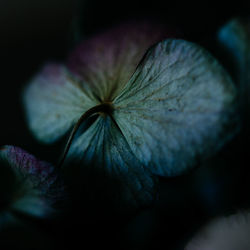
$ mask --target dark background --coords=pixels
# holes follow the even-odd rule
[[[29,80],[46,61],[64,61],[71,48],[83,38],[93,34],[120,22],[132,19],[156,19],[168,25],[175,26],[183,33],[185,39],[199,43],[212,52],[227,67],[227,62],[223,61],[223,57],[215,42],[216,30],[231,18],[237,16],[246,16],[250,14],[250,10],[247,4],[239,1],[225,4],[199,1],[199,3],[174,1],[163,1],[155,0],[151,2],[141,1],[103,1],[89,0],[83,1],[67,0],[0,0],[0,54],[1,58],[0,79],[0,96],[1,118],[0,141],[1,145],[9,144],[19,146],[23,148],[42,159],[54,161],[60,153],[52,146],[41,145],[32,138],[26,126],[21,101],[21,90]],[[140,249],[162,248],[167,249],[181,249],[185,243],[201,225],[206,222],[212,217],[233,212],[249,207],[249,199],[248,140],[240,134],[216,156],[199,169],[190,174],[168,180],[162,178],[159,200],[155,207],[140,212],[135,216],[127,218],[119,218],[118,221],[103,217],[101,223],[84,218],[87,215],[75,215],[68,221],[60,221],[57,225],[43,224],[38,226],[38,231],[45,237],[41,241],[33,236],[33,241],[37,248],[43,249],[43,245],[68,249],[76,247],[79,242],[84,248],[87,243],[91,243],[92,247],[106,245],[111,248]]]

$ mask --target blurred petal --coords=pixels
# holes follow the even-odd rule
[[[7,211],[0,211],[0,233],[6,228],[10,226],[15,225],[20,222],[11,212]]]
[[[25,90],[24,95],[24,101],[29,125],[32,131],[37,138],[44,142],[49,143],[54,141],[66,133],[85,111],[98,103],[91,95],[86,85],[73,77],[63,66],[54,64],[49,64],[32,80]]]
[[[17,147],[11,146],[5,146],[1,148],[0,155],[1,167],[4,163],[8,165],[14,173],[16,182],[12,184],[16,186],[12,193],[9,193],[11,202],[10,207],[11,211],[16,211],[26,213],[30,215],[41,216],[46,216],[53,212],[53,206],[58,200],[62,199],[64,189],[62,184],[54,170],[54,167],[49,163],[37,160],[36,158],[25,151]]]
[[[240,250],[244,250],[249,249],[250,245],[250,213],[241,213],[243,212],[226,217],[220,218],[211,222],[202,230],[189,242],[185,248],[185,250],[235,250],[235,249]]]
[[[27,195],[27,194],[22,197],[14,202],[11,208],[12,211],[16,211],[27,214],[30,216],[38,217],[42,217],[47,216],[55,212],[53,208],[48,204],[46,200],[42,199],[39,196],[39,194],[33,193],[29,195]]]
[[[162,27],[158,24],[143,22],[137,22],[135,23],[127,23],[86,41],[79,45],[69,58],[69,67],[72,72],[89,84],[90,87],[96,95],[103,101],[112,101],[122,89],[134,72],[139,62],[149,47],[164,38],[173,36],[176,37],[176,32]]]
[[[129,145],[131,150],[143,165],[149,168],[153,173],[166,176],[173,176],[181,173],[189,167],[196,164],[205,157],[215,152],[220,148],[231,135],[230,127],[234,122],[234,104],[236,91],[229,76],[212,56],[197,45],[181,40],[173,40],[169,39],[158,44],[149,51],[133,76],[122,92],[114,101],[114,117]]]
[[[81,179],[84,184],[90,183],[88,190],[89,195],[94,195],[98,200],[101,196],[105,202],[110,201],[116,206],[123,209],[129,209],[135,207],[147,205],[155,199],[155,184],[152,176],[140,163],[132,153],[123,135],[113,120],[108,116],[99,117],[86,132],[76,139],[69,151],[68,158],[69,167],[71,167],[74,160],[76,163],[80,163],[81,168],[84,169],[82,177],[87,180]]]
[[[232,20],[225,25],[221,28],[218,34],[218,38],[221,46],[226,51],[228,56],[232,60],[235,72],[235,77],[238,84],[242,108],[241,110],[246,119],[248,119],[249,124],[250,106],[250,19],[241,19],[237,18]]]
[[[243,70],[241,69],[246,67],[247,60],[249,63],[250,53],[250,19],[242,19],[236,18],[234,19],[233,19],[225,25],[219,30],[218,37],[219,40],[224,49],[226,49],[229,54],[235,59],[235,64],[237,68],[238,66],[238,70]]]

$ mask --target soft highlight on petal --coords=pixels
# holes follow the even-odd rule
[[[68,65],[70,70],[80,78],[87,82],[94,93],[103,101],[112,101],[117,96],[134,72],[139,62],[150,46],[158,42],[164,38],[176,37],[177,33],[158,24],[143,22],[132,22],[121,25],[88,40],[82,42],[70,56]]]
[[[158,44],[149,51],[133,76],[122,92],[114,101],[114,116],[132,151],[143,165],[156,174],[166,176],[173,176],[181,173],[191,166],[195,165],[205,157],[217,151],[232,135],[233,130],[227,130],[235,121],[234,115],[236,91],[228,74],[209,53],[197,45],[186,41],[169,39]]]
[[[91,107],[95,106],[98,102],[91,94],[86,85],[78,80],[68,72],[66,68],[60,65],[52,64],[47,64],[37,76],[32,79],[30,83],[26,88],[24,92],[24,100],[25,108],[29,125],[35,137],[46,143],[50,143],[55,141],[67,132],[76,122],[82,114]]]

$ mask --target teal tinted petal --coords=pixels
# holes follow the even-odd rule
[[[227,131],[227,127],[231,126],[234,121],[234,115],[236,91],[229,76],[214,58],[206,51],[197,45],[186,41],[169,39],[158,44],[148,52],[135,73],[122,92],[114,101],[114,118],[127,141],[131,150],[141,163],[156,174],[167,176],[173,176],[181,173],[191,166],[195,165],[205,157],[217,151],[231,135],[231,130]]]
[[[219,30],[218,35],[218,39],[221,46],[226,52],[228,56],[232,61],[234,73],[235,78],[238,85],[241,105],[242,105],[241,110],[244,116],[248,121],[249,126],[249,119],[250,111],[249,113],[250,101],[250,41],[250,19],[245,19],[235,18],[226,24]]]
[[[99,102],[93,97],[85,84],[75,79],[62,65],[50,64],[43,68],[43,70],[35,77],[31,81],[24,92],[24,102],[28,123],[34,135],[40,140],[47,143],[53,142],[66,133],[79,118],[81,114],[91,107],[96,105]]]
[[[36,190],[32,190],[32,192],[26,194],[20,198],[18,199],[12,204],[11,209],[13,211],[17,211],[21,213],[28,214],[26,215],[37,217],[41,217],[41,218],[49,216],[54,213],[55,213],[55,210],[49,205],[45,199],[41,198],[39,192]]]
[[[73,162],[80,165],[83,169],[83,183],[89,183],[88,192],[97,197],[97,201],[101,197],[105,197],[104,200],[111,200],[114,202],[114,206],[119,206],[119,208],[127,209],[140,206],[146,206],[155,199],[155,180],[147,169],[146,170],[133,154],[130,149],[125,138],[113,120],[108,116],[101,116],[95,121],[87,131],[76,139],[70,148],[67,160],[70,168]]]
[[[1,189],[1,192],[7,192],[8,199],[6,203],[6,209],[10,211],[16,211],[39,217],[45,217],[55,212],[53,207],[57,202],[63,198],[64,192],[63,194],[64,188],[62,183],[55,172],[54,168],[51,164],[39,160],[25,151],[17,147],[11,146],[5,146],[1,148],[0,155],[0,170],[2,174],[6,167],[10,169],[13,177],[9,181],[12,187],[8,187],[5,191]]]

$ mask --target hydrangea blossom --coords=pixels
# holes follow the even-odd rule
[[[54,205],[61,199],[63,198],[63,194],[64,188],[62,182],[58,178],[57,174],[54,172],[54,168],[51,164],[39,160],[25,151],[17,147],[11,146],[5,146],[0,149],[0,171],[1,185],[0,190],[1,194],[0,215],[0,229],[9,223],[15,223],[17,219],[16,215],[23,214],[40,218],[47,217],[55,213],[55,209]]]
[[[235,108],[236,90],[228,74],[211,54],[196,44],[186,41],[172,38],[158,42],[163,37],[172,37],[167,31],[151,26],[137,24],[132,27],[126,25],[110,31],[88,40],[82,42],[69,57],[67,65],[55,64],[47,64],[31,81],[24,93],[24,102],[27,115],[28,123],[35,137],[44,143],[52,143],[67,133],[70,129],[74,127],[70,142],[66,159],[66,163],[77,162],[85,170],[118,181],[122,187],[117,190],[117,197],[134,205],[147,204],[155,198],[155,175],[166,176],[174,176],[179,175],[205,158],[216,152],[231,136],[235,119]],[[79,127],[83,122],[88,123],[80,134]]]

